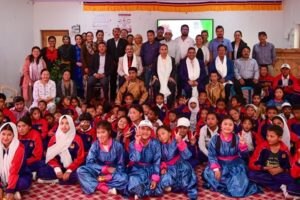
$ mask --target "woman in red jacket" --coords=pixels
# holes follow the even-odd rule
[[[41,168],[38,172],[38,183],[55,183],[59,181],[61,184],[66,185],[75,184],[77,181],[76,169],[84,162],[84,146],[80,136],[76,135],[76,131],[74,123],[72,118],[68,115],[62,115],[59,120],[59,126],[57,131],[54,136],[50,139],[46,155],[46,166]]]
[[[17,129],[15,124],[9,122],[2,125],[0,129],[0,136],[1,140],[0,147],[0,175],[1,179],[0,186],[0,199],[4,198],[4,191],[6,194],[6,199],[9,200],[18,199],[22,199],[19,192],[26,190],[30,187],[32,179],[30,171],[26,165],[25,154],[25,149],[23,144],[19,142]]]

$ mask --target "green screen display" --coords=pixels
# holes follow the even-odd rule
[[[195,39],[196,35],[201,34],[202,29],[203,30],[207,30],[209,34],[208,42],[209,41],[212,39],[213,39],[213,32],[214,28],[213,19],[158,19],[157,22],[157,26],[162,26],[166,29],[170,29],[172,31],[173,35],[173,40],[181,35],[181,33],[180,29],[181,25],[186,24],[189,26],[189,36]]]

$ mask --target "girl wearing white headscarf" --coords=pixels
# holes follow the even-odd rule
[[[63,115],[59,120],[59,126],[55,135],[51,138],[49,142],[45,161],[47,165],[39,169],[38,176],[38,182],[43,183],[55,183],[59,180],[61,184],[74,184],[77,182],[76,171],[79,166],[84,162],[84,148],[83,143],[80,136],[76,135],[76,131],[74,123],[72,117],[68,115]]]
[[[277,115],[272,118],[272,123],[276,125],[279,125],[283,130],[282,141],[288,148],[289,150],[291,146],[291,138],[289,129],[286,121],[283,116],[279,115]],[[278,121],[275,120],[280,120]]]
[[[0,146],[0,168],[1,186],[5,188],[6,198],[9,199],[20,199],[21,197],[19,191],[23,191],[28,189],[30,187],[32,179],[31,178],[31,173],[26,164],[26,160],[24,159],[25,155],[25,149],[22,143],[19,142],[17,129],[15,124],[10,122],[2,125],[0,129],[0,137],[1,141]],[[0,189],[0,199],[4,198],[3,197],[3,191],[4,190]]]
[[[198,99],[195,97],[191,97],[188,103],[188,106],[191,113],[190,118],[190,128],[193,133],[196,129],[196,127],[198,120],[199,111],[200,111]],[[195,103],[195,105],[192,105],[192,103]]]

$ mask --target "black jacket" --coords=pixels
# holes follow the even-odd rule
[[[247,42],[246,44],[243,40],[241,40],[238,48],[237,55],[237,59],[241,57],[242,55],[242,49],[247,46]],[[232,60],[234,60],[235,42],[234,41],[230,44],[232,44],[232,50],[233,48],[232,56]]]
[[[107,54],[105,56],[105,66],[104,73],[106,77],[111,75],[114,64],[114,62],[111,56]],[[89,70],[89,74],[90,76],[96,73],[98,73],[99,67],[99,60],[100,56],[97,52],[95,55],[93,55],[91,68]]]
[[[125,52],[126,45],[128,44],[127,40],[120,38],[118,42],[118,46],[116,47],[115,41],[114,38],[112,38],[107,41],[107,53],[112,57],[116,64],[118,63],[119,57],[120,57],[124,56]]]

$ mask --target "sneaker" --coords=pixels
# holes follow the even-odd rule
[[[108,190],[108,194],[118,195],[117,194],[117,190],[114,188]]]
[[[171,192],[172,188],[169,186],[167,187],[165,187],[164,190],[166,192]]]
[[[135,200],[139,200],[139,199],[138,195],[135,195],[134,198]]]
[[[37,172],[32,172],[32,180],[35,181],[36,181],[37,177]]]
[[[22,199],[21,196],[20,192],[15,192],[14,197],[15,200],[21,200]]]
[[[50,180],[44,180],[39,178],[38,180],[37,178],[37,183],[46,184],[51,184],[53,185],[60,182],[59,181],[58,179]]]

